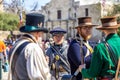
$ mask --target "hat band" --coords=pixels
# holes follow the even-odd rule
[[[103,26],[116,26],[117,24],[117,22],[108,22],[110,23],[105,23],[101,25]]]
[[[34,30],[38,28],[37,26],[30,26],[26,25],[25,30],[32,31],[30,30]]]
[[[86,23],[82,23],[78,25],[92,25],[92,23],[88,22]]]

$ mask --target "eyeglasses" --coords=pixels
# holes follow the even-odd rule
[[[53,36],[64,36],[64,34],[53,34]]]
[[[86,27],[82,27],[82,29],[92,29],[92,27],[90,26],[84,26]]]

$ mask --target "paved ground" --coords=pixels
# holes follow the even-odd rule
[[[2,72],[2,80],[9,80],[7,79],[8,77],[8,72]]]

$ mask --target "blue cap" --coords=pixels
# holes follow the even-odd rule
[[[60,27],[57,27],[50,31],[51,34],[64,34],[68,32]]]

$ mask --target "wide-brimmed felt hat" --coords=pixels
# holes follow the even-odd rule
[[[34,32],[39,31],[37,32],[41,31],[46,33],[49,31],[45,28],[44,27],[44,15],[37,13],[30,13],[26,14],[26,22],[24,26],[20,27],[19,31],[20,30],[22,32]]]
[[[116,29],[120,26],[120,22],[118,25],[117,21],[117,17],[115,16],[108,16],[101,18],[101,23],[103,24],[95,29],[102,30],[107,30],[112,29]]]
[[[92,24],[92,20],[91,17],[82,17],[78,18],[78,26],[74,28],[76,28],[88,26],[95,27],[93,26],[97,26],[99,25]]]

